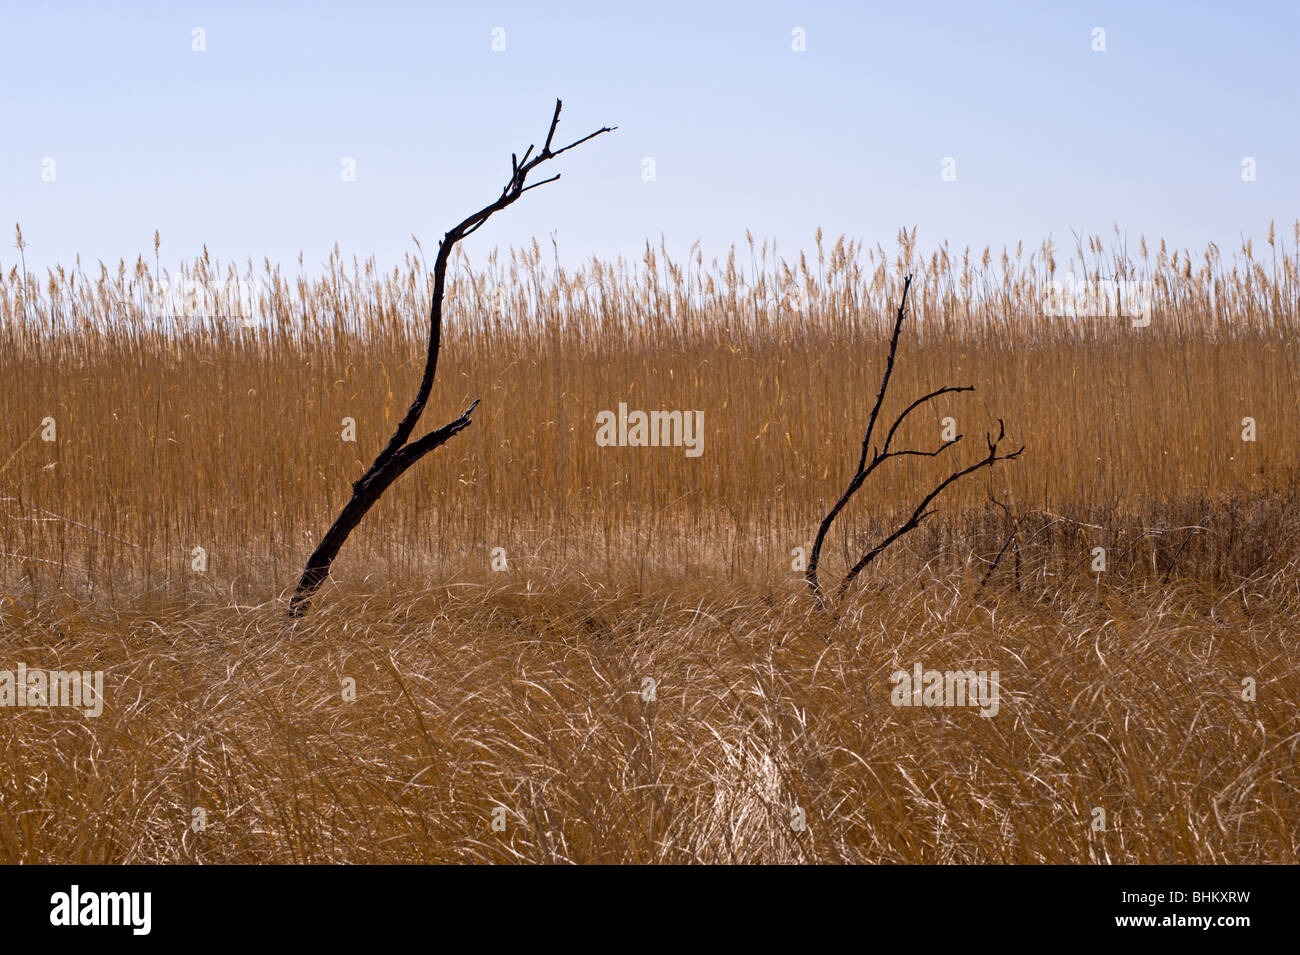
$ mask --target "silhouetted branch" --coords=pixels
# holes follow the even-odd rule
[[[943,395],[973,391],[973,386],[945,386],[934,390],[913,401],[897,417],[887,432],[882,446],[872,450],[871,442],[892,376],[912,278],[909,274],[905,278],[902,296],[890,338],[885,368],[864,436],[858,465],[845,490],[820,523],[809,559],[805,579],[818,606],[824,606],[818,571],[822,549],[832,524],[877,467],[890,458],[910,456],[936,457],[962,440],[961,434],[930,451],[908,449],[891,450],[892,440],[905,419],[918,407]],[[1006,433],[1000,418],[998,438],[988,437],[989,454],[976,463],[953,472],[924,497],[907,521],[864,555],[850,570],[837,589],[837,598],[841,598],[851,583],[877,556],[898,539],[915,529],[932,513],[926,509],[949,485],[978,470],[1020,456],[1024,448],[1008,454],[999,454],[997,450]]]
[[[1006,432],[1000,418],[998,439],[988,438],[989,454],[978,462],[953,472],[936,487],[928,493],[906,522],[868,552],[854,565],[837,589],[837,599],[842,597],[853,580],[886,548],[895,541],[918,527],[923,519],[934,512],[926,512],[927,506],[946,488],[961,478],[1003,460],[1014,460],[1025,450],[1023,446],[1014,452],[998,455],[997,449]]]
[[[435,260],[429,334],[424,371],[414,399],[393,434],[365,474],[353,486],[352,496],[313,552],[290,601],[289,616],[301,616],[309,609],[310,597],[326,578],[341,546],[366,513],[393,482],[413,464],[470,425],[470,415],[479,402],[477,398],[456,420],[408,444],[428,401],[436,373],[441,342],[442,309],[449,258],[456,243],[475,232],[497,212],[513,204],[524,192],[558,179],[559,174],[526,186],[527,177],[541,164],[616,127],[604,127],[554,152],[550,147],[558,125],[562,104],[558,98],[542,152],[533,158],[533,144],[528,147],[522,160],[512,153],[512,172],[498,199],[456,224],[443,237]]]

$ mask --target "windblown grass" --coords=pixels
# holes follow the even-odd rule
[[[56,710],[11,711],[0,723],[0,859],[12,862],[447,862],[905,862],[1055,863],[1294,862],[1297,856],[1295,757],[1300,674],[1293,636],[1300,621],[1294,577],[1255,582],[1220,595],[1189,585],[1114,590],[1084,585],[1054,595],[1010,592],[973,604],[955,580],[892,581],[867,593],[831,628],[793,587],[774,592],[688,583],[644,593],[566,578],[531,588],[484,579],[436,589],[415,581],[341,596],[293,630],[277,603],[240,607],[213,599],[146,606],[56,603],[4,613],[7,642],[32,665],[96,666],[108,671],[109,708],[98,721]],[[989,719],[970,709],[894,709],[887,675],[914,663],[1000,670],[1001,710]],[[1247,674],[1259,683],[1256,703],[1239,698]],[[356,680],[356,703],[340,698],[347,677]],[[193,809],[205,809],[206,830],[192,830]],[[1106,831],[1092,828],[1098,806],[1106,810]]]

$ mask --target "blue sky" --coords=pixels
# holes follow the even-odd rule
[[[1273,218],[1287,238],[1300,211],[1300,135],[1295,110],[1300,4],[1279,1],[1243,3],[682,3],[254,3],[60,4],[6,0],[0,35],[4,129],[0,166],[1,263],[13,264],[12,223],[22,222],[29,266],[151,256],[154,230],[161,230],[165,266],[207,247],[215,257],[319,266],[333,245],[390,266],[420,237],[430,250],[447,226],[495,198],[508,175],[510,153],[542,139],[557,95],[566,101],[559,138],[566,141],[606,123],[620,128],[555,162],[562,181],[534,191],[466,242],[476,262],[491,248],[555,236],[563,261],[639,254],[647,237],[681,254],[697,239],[709,256],[752,234],[775,239],[784,255],[811,246],[816,227],[892,246],[898,228],[917,226],[920,246],[1036,244],[1049,234],[1069,243],[1071,230],[1164,238],[1197,251],[1210,239],[1231,251],[1245,233],[1260,242]],[[1242,182],[1242,157],[1255,159],[1257,181]],[[941,179],[943,158],[956,159],[956,181]],[[355,158],[356,181],[342,181],[343,158]],[[1091,50],[1096,27],[1105,29],[1105,52]],[[791,49],[794,29],[805,30],[806,51]],[[492,50],[494,28],[505,30],[505,51]],[[206,52],[192,50],[194,28],[203,29]],[[645,157],[654,158],[655,181],[642,179]],[[52,157],[55,180],[41,180]]]

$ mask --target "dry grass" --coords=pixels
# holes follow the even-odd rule
[[[1075,249],[1074,268],[1151,281],[1155,299],[1150,327],[1121,318],[1047,319],[1040,304],[1057,253],[918,258],[906,233],[894,258],[841,241],[811,262],[784,262],[762,245],[747,263],[672,263],[650,248],[640,269],[596,262],[577,272],[547,265],[539,248],[458,267],[431,425],[483,397],[474,425],[398,484],[347,545],[315,613],[292,630],[282,602],[308,551],[405,408],[420,368],[427,276],[416,256],[392,274],[334,260],[320,280],[243,270],[266,293],[250,328],[229,316],[176,322],[151,304],[158,268],[31,276],[0,272],[0,498],[0,666],[104,669],[108,703],[98,720],[65,709],[0,711],[0,861],[531,861],[1296,862],[1300,601],[1300,397],[1295,374],[1300,258],[1276,244],[1265,259],[1141,250],[1132,259],[1092,238]],[[974,443],[999,415],[1026,456],[945,496],[943,514],[872,571],[836,620],[812,612],[790,560],[847,478],[880,370],[882,337],[905,270],[916,270],[915,313],[895,376],[894,406],[940,384],[974,383],[976,396],[942,405],[905,435],[915,446],[934,447],[945,415]],[[905,460],[885,469],[828,542],[829,576],[943,471],[940,463]],[[893,708],[888,673],[918,661],[938,669],[999,669],[1001,711]],[[633,408],[704,410],[705,450],[597,448],[594,415],[623,401]],[[211,289],[237,273],[203,260],[181,271]],[[490,548],[506,548],[510,571],[489,571]],[[210,553],[205,574],[189,569],[195,545]],[[1096,546],[1108,549],[1107,573],[1089,569]],[[340,440],[343,417],[356,419],[358,442]],[[1244,416],[1257,421],[1258,441],[1240,440]],[[188,829],[194,807],[207,811],[206,832]],[[339,698],[344,677],[357,680],[356,703]],[[1091,829],[1093,807],[1106,808],[1108,831]],[[1243,678],[1257,681],[1258,700],[1241,699]]]
[[[974,606],[951,580],[931,580],[924,589],[899,580],[859,601],[829,633],[794,589],[772,594],[685,583],[645,594],[567,582],[532,587],[466,581],[448,588],[386,586],[336,599],[295,632],[276,603],[247,608],[210,601],[132,606],[53,604],[5,615],[8,640],[31,665],[96,666],[109,672],[110,706],[98,721],[56,710],[12,711],[0,726],[0,857],[8,861],[149,862],[427,862],[460,860],[556,862],[818,861],[969,862],[1295,862],[1297,855],[1296,699],[1300,699],[1295,581],[1256,585],[1217,597],[1190,586],[1114,590],[1084,586],[1054,599],[1013,594]],[[989,719],[972,710],[893,708],[888,673],[913,663],[1000,670],[1000,711]],[[1259,681],[1258,702],[1239,699],[1243,674]],[[187,830],[194,806],[207,810],[206,832]],[[356,703],[339,698],[344,677],[356,679]],[[1107,809],[1107,832],[1092,830],[1094,806]],[[496,807],[504,807],[504,832],[490,827]],[[657,681],[654,701],[641,696],[645,678]],[[806,814],[806,830],[791,827],[797,808]]]

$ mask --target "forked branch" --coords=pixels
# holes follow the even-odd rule
[[[372,506],[408,468],[471,424],[471,414],[480,401],[476,399],[457,419],[415,440],[410,441],[430,396],[441,346],[442,310],[448,264],[454,245],[479,229],[493,215],[511,205],[526,191],[559,179],[558,174],[528,185],[528,176],[542,164],[616,127],[604,127],[559,149],[551,149],[563,105],[558,99],[542,151],[533,157],[534,145],[529,145],[522,160],[512,153],[512,171],[498,199],[453,226],[443,237],[436,256],[425,367],[415,397],[390,439],[363,476],[354,483],[351,497],[311,555],[290,601],[289,614],[293,618],[307,613],[311,597],[328,576],[332,563],[346,539]]]
[[[892,376],[912,278],[909,274],[905,279],[902,297],[891,334],[886,363],[878,393],[869,416],[857,467],[844,491],[821,521],[804,575],[810,591],[819,606],[825,606],[818,572],[822,547],[833,523],[878,466],[891,458],[909,456],[936,457],[962,440],[961,434],[932,450],[892,449],[893,440],[904,420],[917,408],[942,395],[974,391],[973,386],[946,386],[933,390],[910,403],[892,423],[881,446],[872,447],[872,439]],[[952,472],[925,496],[906,521],[869,550],[854,564],[836,589],[836,598],[841,599],[854,580],[879,554],[896,541],[919,526],[932,512],[926,509],[946,488],[968,475],[1001,461],[1016,459],[1024,450],[1023,446],[1014,452],[1000,453],[999,447],[1006,434],[1001,418],[997,438],[987,437],[988,453],[975,463]]]

